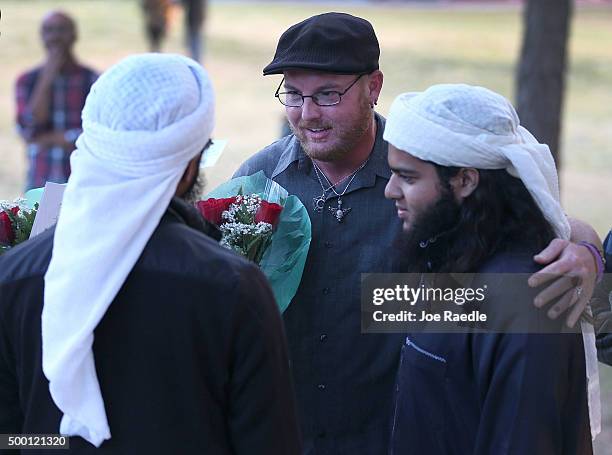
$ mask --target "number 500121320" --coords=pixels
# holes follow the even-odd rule
[[[0,434],[0,449],[44,449],[69,449],[69,439],[68,437],[55,434]]]

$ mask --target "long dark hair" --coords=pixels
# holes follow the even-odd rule
[[[440,262],[442,271],[463,272],[475,271],[482,262],[496,253],[510,247],[519,247],[525,251],[538,252],[547,246],[555,236],[553,228],[546,219],[521,180],[511,176],[506,170],[479,170],[480,177],[478,187],[460,205],[456,225],[443,236],[447,238],[444,260]],[[444,191],[451,191],[449,180],[458,173],[461,168],[455,167],[445,167],[434,164]]]

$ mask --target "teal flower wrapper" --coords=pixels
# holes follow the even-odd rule
[[[266,177],[262,170],[253,175],[235,178],[221,185],[206,195],[204,199],[209,198],[221,198],[235,196],[241,191],[245,194],[258,194],[267,201],[279,203],[284,207],[280,215],[279,222],[273,235],[271,243],[265,252],[259,265],[269,281],[280,311],[284,312],[297,292],[302,276],[311,240],[311,222],[306,209],[297,196],[289,195],[287,191],[279,185]]]

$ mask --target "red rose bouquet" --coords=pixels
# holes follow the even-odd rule
[[[217,199],[213,198],[201,201],[196,204],[202,215],[209,221],[219,226],[222,234],[221,245],[233,250],[259,265],[266,249],[270,244],[272,235],[283,207],[279,204],[272,203],[263,199],[257,194],[240,195],[234,197]]]
[[[311,225],[306,209],[296,196],[289,195],[285,189],[265,176],[262,171],[251,176],[239,177],[227,182],[209,193],[208,198],[196,204],[200,212],[205,218],[220,227],[222,238],[220,244],[237,252],[258,264],[270,283],[280,310],[284,312],[295,294],[300,283],[311,239]]]
[[[4,253],[14,246],[25,241],[29,238],[37,211],[37,205],[32,209],[26,208],[25,201],[21,200],[17,200],[14,202],[0,201],[0,254]]]

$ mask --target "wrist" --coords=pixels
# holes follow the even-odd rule
[[[602,280],[605,268],[605,259],[603,255],[603,252],[599,250],[596,246],[591,243],[585,241],[581,241],[577,244],[586,247],[593,257],[596,265],[596,277],[597,275],[596,281],[598,284]]]

